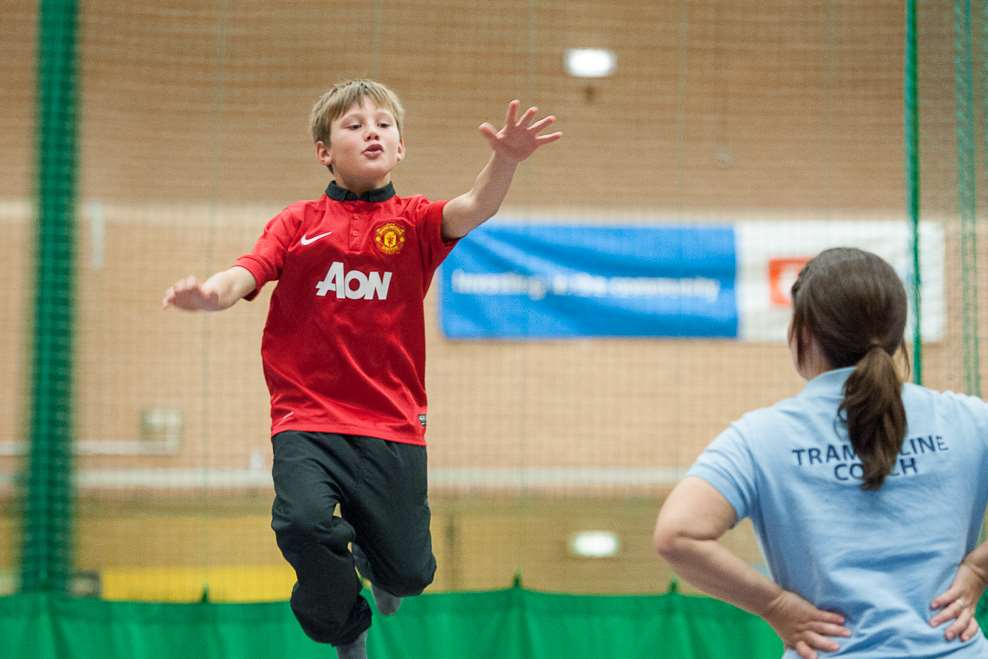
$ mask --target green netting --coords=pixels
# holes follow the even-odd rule
[[[72,268],[34,289],[59,301],[66,323],[30,328],[41,339],[60,343],[72,377],[33,376],[71,403],[76,470],[63,454],[34,461],[46,472],[31,497],[63,496],[64,522],[39,510],[25,516],[43,530],[57,523],[80,588],[112,598],[198,598],[205,586],[219,598],[283,598],[289,580],[266,527],[270,495],[267,402],[256,353],[267,299],[207,318],[157,313],[161,289],[183,274],[209,275],[250,247],[264,221],[291,200],[319,194],[326,178],[312,160],[303,124],[311,100],[332,80],[375,74],[395,86],[407,105],[409,157],[396,174],[399,190],[445,197],[466,189],[487,155],[474,125],[501,112],[505,99],[520,95],[558,114],[566,139],[523,166],[498,222],[557,223],[563,233],[583,223],[650,226],[769,222],[756,241],[783,257],[799,256],[804,227],[836,239],[860,224],[903,229],[904,181],[918,187],[920,167],[930,177],[909,205],[944,236],[946,275],[923,284],[948,306],[923,313],[946,324],[915,351],[930,385],[959,388],[956,375],[981,366],[970,349],[977,288],[960,283],[980,275],[949,256],[972,244],[957,233],[957,157],[942,128],[956,126],[941,89],[953,66],[953,15],[947,5],[924,4],[915,20],[917,94],[912,175],[902,172],[902,9],[853,3],[697,6],[682,2],[669,11],[644,2],[574,11],[556,2],[494,4],[456,20],[462,2],[344,4],[332,13],[319,1],[262,9],[223,3],[104,3],[82,7],[54,2],[23,10],[46,34],[11,33],[13,43],[47,44],[30,58],[9,61],[38,70],[38,89],[80,89],[78,97],[41,98],[61,119],[38,113],[39,154],[38,197],[72,214],[63,234],[52,234],[63,255],[52,260],[39,249],[32,266]],[[439,332],[435,295],[428,304],[431,467],[440,571],[436,589],[501,587],[520,569],[537,588],[632,593],[665,588],[671,574],[654,561],[647,535],[659,501],[710,438],[737,415],[797,390],[782,335],[737,341],[603,340],[543,343],[449,341]],[[587,519],[623,537],[625,570],[573,558],[565,547]],[[582,43],[613,47],[621,58],[617,76],[601,80],[575,80],[561,70],[564,49]],[[761,564],[747,526],[735,541],[746,560]],[[12,327],[4,332],[6,355],[23,354],[28,347]],[[42,558],[55,549],[33,530],[23,545]],[[15,454],[23,438],[10,426],[2,444]],[[75,500],[64,499],[65,472],[76,474]],[[321,24],[330,18],[340,28],[328,44]],[[38,412],[39,431],[60,432]],[[27,226],[27,218],[10,213],[12,226]],[[636,128],[617,132],[613,116]],[[54,404],[40,388],[31,400]],[[925,244],[914,241],[913,268]],[[237,570],[236,587],[222,580]]]
[[[409,156],[396,174],[399,192],[445,197],[465,191],[487,155],[475,124],[495,119],[516,95],[559,115],[565,141],[524,166],[498,219],[526,224],[684,226],[766,221],[765,244],[787,258],[807,230],[834,236],[874,221],[890,231],[912,224],[913,304],[922,317],[942,320],[939,332],[914,331],[914,376],[929,386],[978,392],[984,367],[979,346],[985,311],[983,200],[988,3],[963,0],[895,3],[773,1],[572,3],[557,0],[240,3],[194,1],[81,3],[48,0],[5,6],[0,221],[9,236],[0,245],[12,284],[0,301],[0,379],[10,385],[0,399],[0,592],[39,591],[0,601],[1,655],[154,657],[176,647],[195,656],[319,656],[327,651],[303,639],[283,602],[293,581],[269,530],[270,495],[267,404],[257,351],[267,298],[206,319],[157,312],[162,289],[185,273],[207,276],[250,247],[265,220],[289,202],[318,195],[327,181],[312,160],[304,123],[311,101],[335,80],[369,74],[395,86],[407,106]],[[731,608],[687,597],[559,597],[519,590],[457,595],[505,586],[518,571],[537,589],[587,593],[661,592],[673,576],[651,548],[650,530],[661,499],[707,442],[734,417],[790,394],[799,388],[783,340],[593,340],[566,342],[450,342],[438,329],[435,294],[428,301],[431,473],[438,594],[407,602],[398,617],[373,627],[374,656],[482,656],[486,651],[512,656],[774,656],[779,646],[765,626]],[[620,55],[616,77],[583,81],[563,74],[562,53],[573,46],[608,46]],[[622,540],[617,559],[585,560],[567,549],[574,532],[609,529]],[[748,524],[725,540],[745,561],[764,569]],[[921,278],[920,266],[931,243],[923,227],[942,237],[940,278]],[[132,600],[198,600],[260,604],[135,604]],[[120,603],[53,595],[67,589]]]

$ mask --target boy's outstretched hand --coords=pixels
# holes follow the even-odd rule
[[[541,146],[559,140],[563,134],[559,131],[543,135],[539,134],[554,123],[556,118],[551,115],[532,122],[538,111],[537,107],[529,107],[519,120],[517,114],[520,104],[519,100],[511,100],[507,109],[504,127],[497,131],[491,124],[484,122],[479,128],[496,155],[516,163],[525,160]]]
[[[216,273],[204,282],[200,282],[193,276],[186,277],[167,289],[162,301],[162,309],[172,306],[187,311],[218,311],[228,308],[255,289],[256,285],[253,275],[246,268],[235,266]]]
[[[557,120],[551,115],[533,122],[538,110],[531,106],[519,119],[517,115],[520,102],[513,99],[508,105],[504,126],[498,132],[488,123],[481,124],[479,130],[489,143],[493,153],[488,162],[478,176],[471,190],[448,201],[443,208],[442,231],[443,238],[448,240],[461,238],[495,214],[506,195],[518,165],[542,146],[560,139],[562,132],[540,134]]]
[[[186,311],[213,310],[221,310],[219,292],[215,290],[210,290],[193,276],[189,276],[177,282],[166,290],[162,303],[162,309],[172,306]]]

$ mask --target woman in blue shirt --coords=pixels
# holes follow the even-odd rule
[[[988,657],[988,644],[973,615],[988,580],[988,545],[976,546],[988,496],[988,406],[981,399],[904,384],[893,357],[899,350],[908,362],[904,341],[908,299],[900,279],[884,260],[860,249],[838,248],[825,251],[809,262],[792,287],[793,313],[788,339],[796,371],[809,382],[799,395],[745,415],[715,439],[665,501],[655,526],[655,547],[679,574],[706,592],[763,617],[783,639],[787,657],[816,658],[818,652],[855,658]],[[773,579],[767,579],[716,542],[740,520],[750,516]]]

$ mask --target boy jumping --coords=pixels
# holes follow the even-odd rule
[[[335,85],[316,102],[310,117],[316,157],[335,177],[319,199],[294,203],[269,221],[253,250],[202,283],[189,276],[166,290],[162,305],[190,311],[216,311],[228,308],[242,298],[253,299],[265,283],[277,280],[262,338],[262,363],[271,399],[274,499],[271,522],[280,549],[297,574],[290,605],[304,632],[316,641],[334,645],[341,659],[364,659],[371,614],[353,565],[370,581],[379,613],[395,613],[402,597],[420,594],[432,581],[436,566],[431,544],[427,493],[424,298],[436,269],[461,237],[495,214],[508,191],[517,166],[541,146],[560,139],[561,132],[542,134],[556,119],[551,115],[536,121],[536,107],[518,116],[519,101],[510,101],[502,129],[483,123],[479,129],[494,152],[469,191],[446,202],[396,196],[390,174],[406,154],[402,131],[403,109],[394,91],[372,80],[352,80]]]

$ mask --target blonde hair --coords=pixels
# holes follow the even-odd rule
[[[356,79],[338,83],[320,97],[313,106],[310,116],[310,127],[314,143],[321,141],[326,144],[330,144],[332,122],[341,116],[354,105],[362,102],[365,98],[369,98],[376,106],[391,112],[395,119],[398,132],[401,137],[404,110],[396,94],[387,86],[369,79]]]

